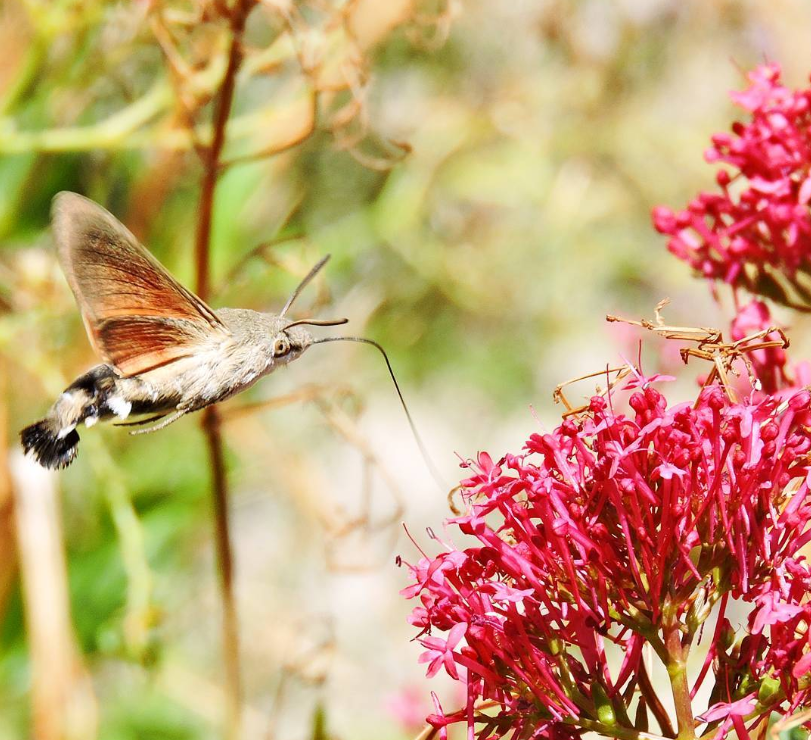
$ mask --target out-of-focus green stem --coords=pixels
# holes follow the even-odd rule
[[[98,435],[88,435],[87,443],[93,452],[88,457],[96,475],[102,484],[118,539],[127,580],[127,593],[126,616],[124,623],[124,635],[127,648],[141,658],[146,647],[148,630],[152,621],[152,575],[146,554],[143,531],[120,470],[115,464],[110,453]]]
[[[155,116],[143,119],[139,128],[127,131],[116,127],[108,127],[109,120],[101,123],[83,127],[54,128],[36,132],[18,132],[8,126],[8,119],[0,119],[0,154],[19,154],[23,153],[107,150],[139,150],[151,148],[173,151],[186,151],[192,148],[194,140],[210,140],[212,136],[211,126],[204,124],[196,127],[196,137],[192,137],[187,129],[165,128],[159,125],[146,126]],[[260,134],[276,119],[284,118],[301,106],[311,106],[313,92],[303,85],[287,102],[275,101],[270,105],[233,118],[229,123],[229,141],[247,139],[256,134]],[[132,115],[129,109],[125,109],[128,117]]]
[[[26,51],[25,58],[15,79],[0,101],[0,120],[7,114],[28,91],[45,57],[46,46],[42,39],[37,37],[32,40]]]
[[[162,76],[145,95],[103,121],[85,126],[54,127],[37,131],[21,131],[16,129],[13,119],[2,115],[11,110],[16,99],[13,90],[27,83],[26,79],[35,72],[40,62],[35,55],[29,58],[24,69],[7,99],[0,104],[0,154],[16,154],[36,151],[47,152],[140,149],[148,146],[173,150],[186,150],[192,147],[193,139],[188,130],[146,126],[161,114],[168,113],[176,103],[171,84]],[[295,49],[288,34],[283,34],[267,48],[246,58],[235,74],[234,83],[246,79],[283,63],[295,56]],[[189,78],[188,87],[203,94],[213,94],[219,87],[226,73],[227,57],[218,55],[204,68]],[[253,111],[229,121],[229,134],[238,138],[250,135],[261,129],[265,115],[284,114],[279,109],[279,101],[274,101],[274,105],[263,111]],[[197,140],[209,140],[214,137],[212,126],[201,126],[197,133]],[[303,95],[311,96],[312,92],[303,85]],[[297,99],[286,105],[288,107],[299,104]]]
[[[125,148],[134,148],[131,139],[132,135],[166,108],[172,102],[172,91],[166,80],[159,80],[150,91],[130,105],[101,122],[94,125],[47,129],[33,132],[16,131],[10,119],[0,119],[0,153],[7,154],[23,153],[33,151],[78,151],[94,149]]]

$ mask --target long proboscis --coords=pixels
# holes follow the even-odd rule
[[[387,354],[382,346],[375,341],[368,338],[345,336],[343,337],[327,337],[314,340],[312,344],[317,344],[342,341],[361,343],[373,346],[380,352],[384,359],[389,373],[408,421],[410,428],[427,468],[437,485],[444,491],[448,491],[448,486],[443,480],[426,447],[417,429],[407,405]]]

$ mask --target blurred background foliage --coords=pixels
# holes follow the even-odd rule
[[[716,0],[318,0],[265,0],[250,17],[215,209],[212,254],[213,304],[277,310],[306,270],[327,252],[334,257],[295,315],[348,316],[352,332],[379,340],[388,350],[422,433],[448,482],[459,479],[458,455],[518,448],[535,426],[529,406],[550,426],[558,415],[550,394],[556,383],[635,354],[638,335],[602,321],[607,312],[646,317],[665,295],[673,300],[665,316],[676,325],[724,325],[725,318],[650,227],[649,210],[659,202],[679,207],[712,177],[701,156],[711,133],[727,127],[734,112],[725,91],[745,85],[742,71],[766,59],[781,62],[789,86],[806,80],[811,9],[803,0],[748,1]],[[19,462],[16,431],[42,414],[64,385],[95,361],[69,290],[56,264],[48,231],[49,200],[62,188],[84,193],[109,208],[184,282],[191,286],[200,165],[194,149],[211,134],[204,117],[224,68],[227,35],[215,20],[222,1],[0,0],[0,426],[8,453],[0,469],[0,738],[192,739],[221,737],[223,696],[207,463],[202,436],[191,417],[156,435],[133,438],[111,427],[86,433],[78,461],[60,476],[42,475]],[[415,735],[431,706],[398,591],[405,579],[393,565],[395,553],[418,557],[397,523],[404,519],[417,536],[448,514],[447,502],[426,473],[378,356],[352,345],[329,344],[224,407],[246,700],[245,738],[401,738]],[[57,728],[42,713],[58,705],[66,718]],[[41,509],[58,487],[59,513]],[[669,362],[674,354],[656,350],[647,362]]]

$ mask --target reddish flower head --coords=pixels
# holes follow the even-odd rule
[[[673,254],[692,265],[702,275],[771,296],[784,302],[790,300],[780,275],[797,288],[799,273],[809,270],[811,256],[811,89],[789,90],[780,83],[780,69],[776,64],[756,68],[749,76],[750,86],[746,91],[732,93],[733,100],[751,115],[747,123],[736,122],[729,133],[715,134],[705,156],[708,162],[729,165],[715,176],[721,192],[701,192],[683,211],[675,212],[663,206],[653,209],[653,222],[658,231],[671,237],[667,246]]]
[[[772,398],[733,404],[719,385],[703,389],[696,403],[671,405],[651,386],[630,395],[631,416],[613,412],[610,400],[595,396],[586,415],[566,421],[550,434],[532,434],[522,455],[507,455],[497,463],[482,453],[464,484],[470,512],[449,523],[479,542],[467,549],[446,551],[411,568],[414,583],[403,594],[421,600],[409,620],[420,628],[430,675],[442,670],[467,685],[468,707],[452,715],[431,715],[436,727],[463,720],[483,737],[573,737],[590,728],[602,731],[630,722],[627,698],[637,685],[643,646],[649,643],[663,662],[674,662],[673,652],[696,636],[715,605],[732,597],[750,604],[749,635],[741,642],[725,642],[718,630],[699,684],[713,663],[717,684],[711,719],[736,727],[769,710],[736,694],[744,676],[755,693],[765,681],[777,681],[782,688],[781,701],[795,703],[805,697],[807,668],[809,608],[803,602],[811,580],[811,570],[797,551],[811,538],[806,529],[811,513],[808,485],[811,413],[809,392],[798,392],[785,402]],[[612,642],[625,656],[619,669],[609,669],[606,647]]]

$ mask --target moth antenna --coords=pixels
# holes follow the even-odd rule
[[[362,343],[375,347],[382,355],[406,416],[413,435],[429,472],[436,483],[444,491],[449,490],[447,485],[440,474],[418,432],[403,395],[386,352],[380,344],[373,340],[361,337],[344,336],[346,337],[331,337],[321,338],[313,341],[314,344],[342,341]]]
[[[285,326],[284,330],[294,326],[305,325],[324,327],[336,326],[348,323],[349,319],[345,318],[341,318],[339,319],[326,320],[310,319],[304,319],[295,321]]]
[[[279,314],[280,317],[284,317],[286,313],[300,294],[330,259],[331,255],[327,254],[316,264],[302,280],[289,298]]]

